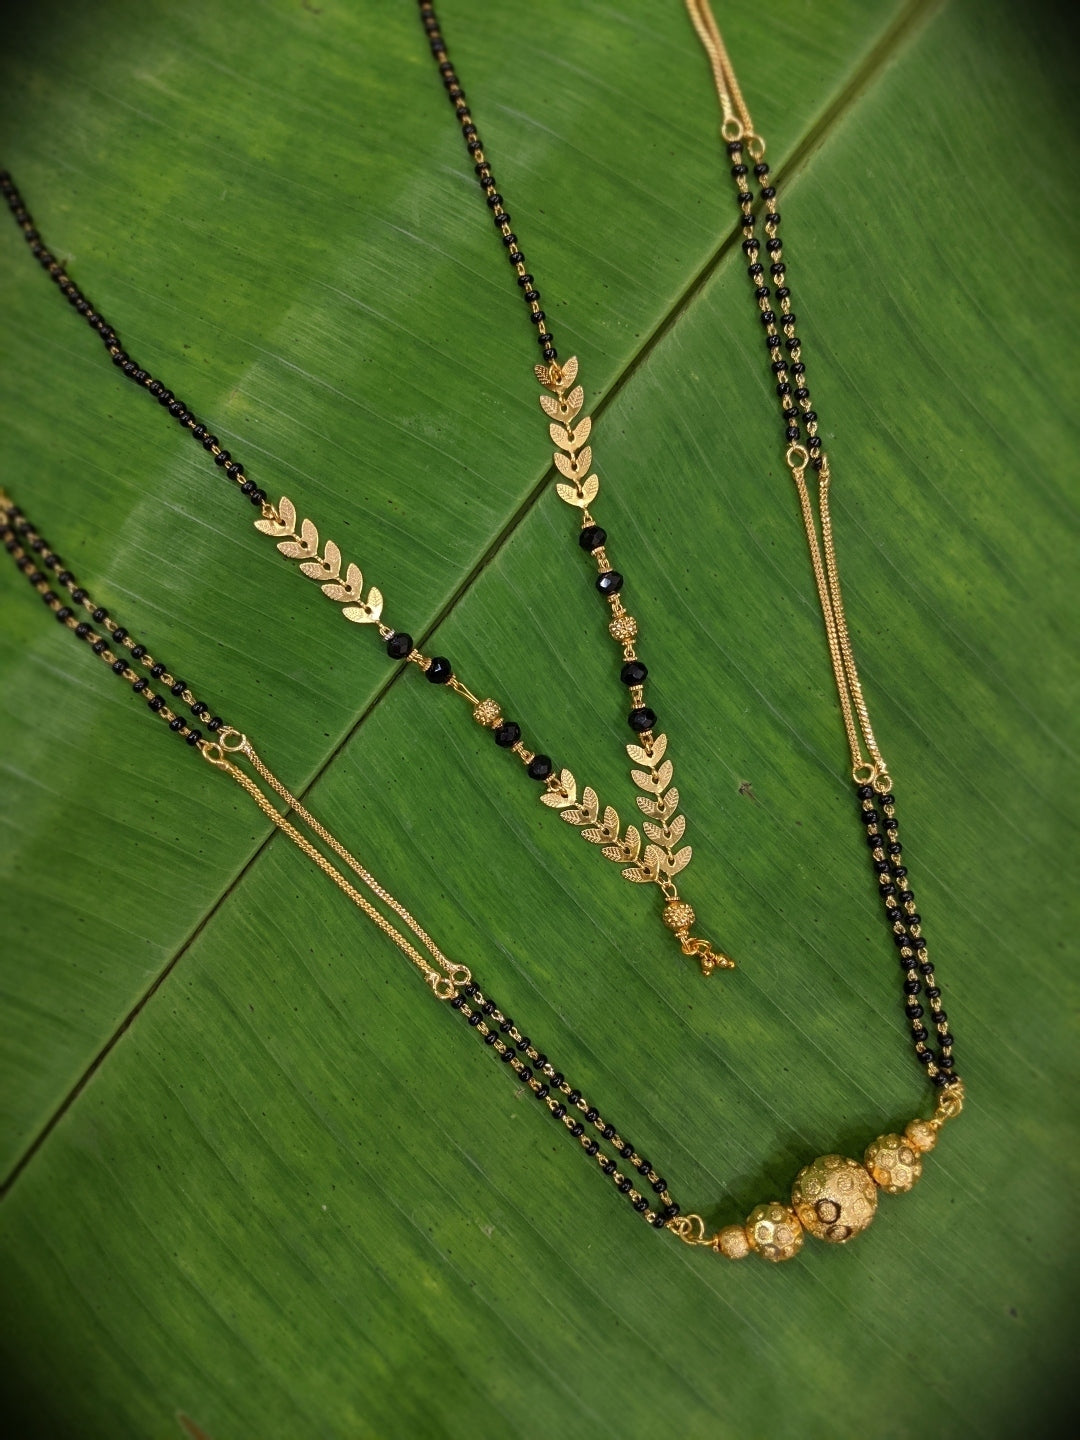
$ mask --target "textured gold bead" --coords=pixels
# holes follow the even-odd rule
[[[829,1155],[819,1158],[802,1169],[796,1178],[792,1193],[792,1203],[802,1225],[813,1237],[835,1243],[844,1243],[866,1228],[873,1219],[877,1203],[877,1190],[867,1170],[857,1161],[841,1155]]]
[[[889,1194],[903,1193],[911,1189],[921,1176],[922,1168],[920,1153],[906,1138],[893,1132],[876,1139],[868,1146],[864,1156],[864,1164],[872,1179],[879,1188]]]
[[[615,617],[609,624],[609,631],[613,638],[624,643],[634,639],[639,631],[636,620],[633,616],[624,613]]]
[[[473,710],[473,718],[478,724],[492,729],[502,724],[502,717],[499,704],[490,698],[480,701]]]
[[[909,1122],[905,1128],[905,1137],[914,1149],[919,1152],[924,1153],[931,1151],[936,1145],[938,1136],[936,1126],[920,1117]]]
[[[747,1219],[745,1229],[750,1248],[769,1261],[778,1262],[793,1258],[800,1251],[803,1241],[803,1230],[798,1218],[790,1208],[777,1202],[768,1202],[755,1207]]]
[[[686,901],[677,900],[666,903],[663,912],[663,922],[667,927],[676,932],[687,930],[693,925],[696,917],[693,907]]]
[[[716,1247],[719,1252],[729,1259],[736,1260],[746,1257],[749,1253],[751,1246],[746,1230],[743,1226],[733,1225],[722,1228],[716,1238]]]

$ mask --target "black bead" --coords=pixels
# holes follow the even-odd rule
[[[600,1167],[606,1175],[610,1175],[615,1172],[616,1167],[615,1163],[612,1159],[605,1157],[600,1163]]]
[[[140,678],[133,683],[132,688],[134,693],[140,694],[147,689],[148,683],[145,679]]]
[[[650,1218],[650,1223],[654,1228],[661,1229],[665,1228],[667,1223],[666,1218],[659,1212],[653,1212]]]
[[[405,659],[413,650],[413,638],[405,632],[395,632],[386,640],[386,650],[389,657],[396,660]]]
[[[215,716],[207,722],[207,729],[212,733],[216,733],[223,727],[225,723],[221,717]]]
[[[616,594],[621,590],[624,582],[621,573],[612,570],[601,573],[595,583],[597,589],[601,594],[606,596]]]
[[[187,687],[186,681],[180,680],[176,680],[171,687],[171,692],[173,696],[180,696]]]
[[[643,684],[648,674],[648,668],[640,660],[633,660],[625,663],[620,670],[620,681],[628,687]]]
[[[566,1112],[565,1106],[559,1103],[552,1107],[550,1112],[555,1119],[560,1120],[565,1116]]]
[[[638,1198],[632,1202],[633,1204],[633,1208],[640,1213],[648,1209],[648,1202],[646,1198],[642,1196],[638,1196]]]
[[[535,780],[541,781],[547,779],[553,771],[553,763],[548,755],[536,754],[526,767],[528,775]]]
[[[515,722],[507,720],[493,731],[495,743],[502,748],[511,748],[520,741],[521,733],[520,726]]]
[[[179,716],[175,716],[169,723],[169,728],[175,733],[180,731],[184,726],[184,722]]]
[[[93,618],[95,622],[100,623],[104,621],[107,617],[108,613],[104,608],[98,607],[93,612]]]
[[[650,707],[644,706],[632,710],[629,714],[628,721],[630,728],[636,732],[641,733],[652,729],[656,722],[656,714]]]
[[[76,627],[75,634],[81,639],[86,637],[90,632],[90,627],[86,622],[82,622]]]
[[[627,1143],[621,1147],[620,1153],[623,1159],[629,1159],[633,1153],[633,1147]]]
[[[677,1217],[680,1212],[680,1207],[677,1203],[673,1202],[665,1207],[662,1213],[665,1219],[669,1219]]]
[[[561,1087],[564,1082],[565,1078],[562,1072],[556,1071],[551,1077],[551,1082],[554,1088]]]
[[[610,1140],[614,1137],[615,1133],[614,1127],[609,1124],[604,1126],[603,1130],[601,1132],[605,1140]]]
[[[151,673],[155,679],[161,678],[165,671],[165,667],[158,661],[151,669]]]
[[[163,708],[164,702],[161,697],[154,695],[148,702],[149,708],[156,713],[160,711]]]
[[[585,1111],[586,1119],[591,1123],[592,1123],[599,1119],[599,1112],[594,1107],[590,1107]]]
[[[602,527],[594,525],[582,527],[578,537],[578,542],[582,549],[590,553],[605,544],[607,537],[606,531]]]
[[[98,655],[102,654],[106,647],[106,641],[99,639],[92,646],[93,652]]]
[[[549,1087],[545,1084],[541,1084],[537,1090],[534,1093],[537,1099],[542,1101],[546,1099],[549,1093]]]
[[[618,1181],[616,1188],[623,1194],[627,1193],[631,1188],[631,1182],[628,1178],[624,1177]]]
[[[470,1026],[474,1027],[474,1028],[480,1024],[482,1018],[478,1012],[472,1012],[468,1018],[468,1022]]]
[[[85,590],[77,589],[72,592],[72,600],[78,603],[82,603],[87,598]]]
[[[599,1147],[596,1141],[591,1139],[583,1145],[584,1152],[591,1157],[596,1155],[599,1149]]]
[[[446,657],[434,656],[425,672],[426,677],[429,682],[435,684],[444,684],[449,681],[453,673],[450,661]]]
[[[667,1187],[667,1182],[663,1177],[659,1177],[652,1183],[654,1191],[661,1194]]]
[[[513,1058],[513,1051],[507,1048],[500,1053],[500,1058],[503,1063],[509,1063]]]
[[[124,673],[127,667],[126,662],[122,659],[118,659],[112,663],[112,671],[119,675]]]
[[[56,612],[56,618],[58,622],[63,623],[72,616],[73,612],[68,606],[61,606]]]
[[[922,1017],[924,1013],[923,1007],[917,1003],[912,1002],[905,1005],[905,1013],[912,1019],[918,1019]]]

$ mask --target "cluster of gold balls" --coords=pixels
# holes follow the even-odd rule
[[[800,1252],[805,1234],[834,1244],[845,1243],[866,1228],[874,1220],[879,1190],[892,1195],[910,1190],[921,1176],[923,1155],[936,1145],[939,1123],[916,1118],[907,1125],[903,1135],[892,1133],[876,1138],[865,1150],[863,1162],[835,1154],[824,1156],[804,1167],[795,1179],[790,1204],[770,1202],[756,1206],[743,1225],[732,1225],[720,1230],[713,1243],[715,1250],[731,1259],[741,1259],[752,1251],[773,1263],[790,1259]]]

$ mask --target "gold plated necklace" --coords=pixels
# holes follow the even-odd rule
[[[468,967],[448,959],[420,923],[273,774],[244,734],[229,725],[88,594],[62,560],[8,496],[0,490],[0,543],[56,620],[110,669],[169,731],[216,770],[232,779],[273,823],[411,962],[435,997],[458,1015],[519,1085],[524,1085],[649,1226],[734,1261],[753,1253],[773,1263],[791,1259],[801,1250],[805,1233],[831,1243],[846,1243],[867,1227],[875,1217],[879,1194],[895,1195],[911,1189],[921,1176],[923,1159],[936,1145],[941,1128],[962,1110],[963,1090],[956,1079],[941,1091],[931,1117],[912,1119],[902,1130],[877,1137],[867,1146],[862,1161],[836,1154],[821,1157],[798,1172],[789,1202],[773,1201],[756,1206],[744,1221],[712,1231],[699,1213],[683,1213],[663,1174],[635,1147],[480,988]],[[195,726],[183,717],[182,708],[193,714]],[[68,604],[52,586],[67,592]]]

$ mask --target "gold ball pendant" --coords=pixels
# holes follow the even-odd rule
[[[693,924],[696,918],[694,909],[689,903],[681,900],[667,902],[662,913],[663,922],[666,926],[677,934],[688,930]]]
[[[828,1155],[815,1160],[800,1171],[793,1186],[792,1201],[795,1212],[803,1227],[814,1237],[832,1243],[844,1243],[866,1228],[873,1219],[877,1203],[877,1190],[867,1170],[855,1160],[839,1155]]]
[[[779,1262],[793,1258],[800,1251],[803,1241],[803,1231],[798,1219],[791,1209],[777,1202],[769,1202],[756,1206],[747,1219],[745,1229],[750,1248],[770,1262]]]
[[[922,1164],[919,1152],[905,1137],[892,1133],[877,1138],[868,1146],[864,1156],[865,1167],[875,1184],[888,1194],[898,1194],[910,1190],[922,1175]]]

